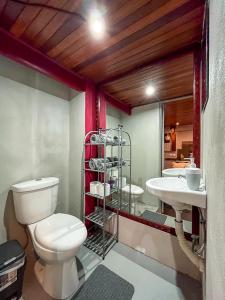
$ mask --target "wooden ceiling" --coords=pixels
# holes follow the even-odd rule
[[[192,64],[191,54],[182,56],[168,62],[164,62],[162,66],[154,64],[136,73],[114,81],[110,83],[110,81],[118,78],[123,74],[128,74],[143,65],[149,65],[153,62],[200,41],[201,37],[204,7],[204,0],[117,0],[111,1],[103,0],[95,1],[96,6],[103,12],[106,21],[107,31],[103,39],[99,40],[94,39],[90,32],[87,20],[94,1],[82,0],[24,0],[24,2],[47,4],[57,8],[79,13],[83,18],[63,12],[36,6],[30,6],[10,0],[0,0],[0,26],[14,35],[69,69],[84,77],[89,78],[99,85],[103,85],[106,90],[120,101],[135,106],[151,102],[151,98],[147,99],[143,95],[142,89],[148,80],[153,80],[159,92],[158,96],[161,100],[181,96],[192,92]]]
[[[180,126],[181,125],[189,125],[193,124],[193,98],[185,98],[187,99],[165,103],[164,106],[164,126],[166,127],[170,127],[171,125],[175,125],[178,121]]]
[[[171,99],[186,95],[192,95],[193,91],[193,53],[188,53],[168,60],[160,61],[157,63],[144,68],[127,76],[104,85],[104,89],[111,95],[117,99],[133,107],[143,105],[161,100]],[[154,86],[156,91],[154,95],[150,97],[145,94],[145,90],[148,85]]]

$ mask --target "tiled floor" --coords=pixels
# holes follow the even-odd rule
[[[107,255],[104,261],[91,251],[84,247],[83,246],[78,255],[78,264],[79,274],[81,282],[84,282],[94,270],[98,264],[102,264],[132,284],[135,288],[135,292],[132,300],[201,300],[201,287],[198,282],[177,272],[170,268],[165,266],[150,258],[118,242],[114,247]],[[52,299],[41,288],[34,276],[33,267],[36,257],[29,250],[28,263],[26,269],[23,296],[24,300],[48,300]]]

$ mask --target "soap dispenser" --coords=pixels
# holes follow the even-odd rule
[[[194,158],[191,153],[190,158],[190,163],[186,169],[186,178],[188,187],[192,190],[198,190],[200,185],[201,173],[201,169],[197,168],[195,163],[194,162]]]
[[[196,168],[196,165],[194,161],[195,159],[191,154],[190,159],[190,164],[187,166],[190,168]]]

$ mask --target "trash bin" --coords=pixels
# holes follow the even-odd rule
[[[16,240],[10,240],[0,245],[0,300],[14,300],[19,299],[22,295],[22,290],[24,273],[25,265],[25,255],[24,250]]]

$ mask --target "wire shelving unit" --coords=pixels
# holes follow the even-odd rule
[[[119,210],[124,209],[130,212],[131,206],[131,193],[129,193],[128,200],[124,202],[122,198],[122,186],[123,168],[128,168],[126,175],[130,190],[131,188],[131,141],[130,136],[120,124],[116,129],[100,129],[97,131],[91,131],[86,134],[83,145],[83,160],[82,164],[83,182],[83,218],[88,226],[88,237],[84,244],[87,247],[99,255],[104,259],[106,255],[113,246],[118,241],[119,227]],[[92,178],[104,185],[104,192],[102,195],[98,194],[94,194],[90,192],[90,188],[86,183],[86,174],[93,174]],[[110,192],[107,196],[106,189],[106,184],[116,171],[117,177],[117,184],[110,188]],[[95,198],[95,210],[88,214],[86,214],[86,203],[91,197]],[[89,163],[91,159],[101,159],[101,168],[91,168]],[[96,135],[100,138],[101,142],[91,142],[91,135]],[[129,150],[125,152],[129,155],[129,159],[123,159],[124,146]],[[108,160],[114,158],[115,160],[115,151],[117,155],[116,159],[111,166]]]

